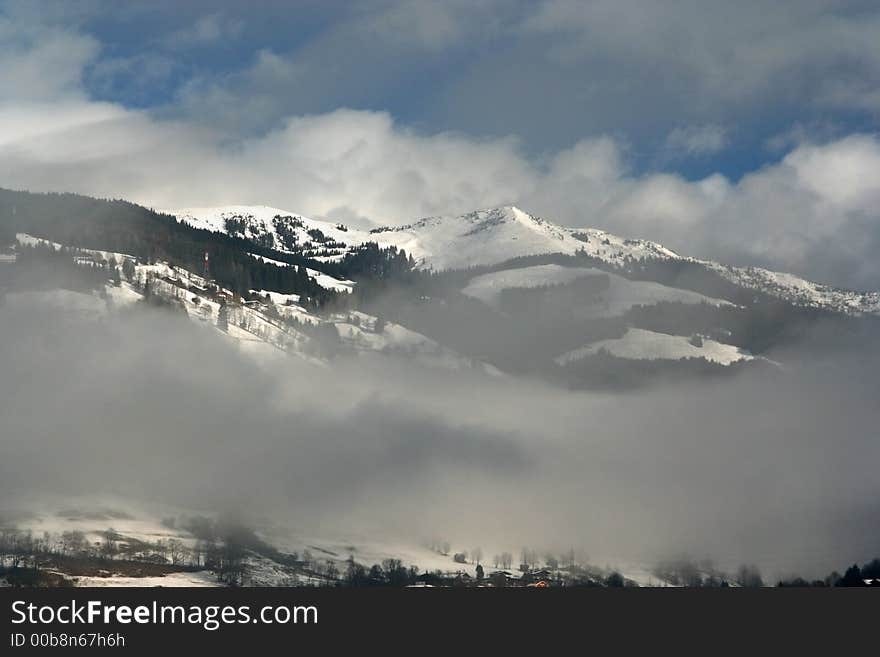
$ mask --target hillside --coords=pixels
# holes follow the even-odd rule
[[[372,353],[412,357],[425,364],[453,368],[485,367],[461,356],[425,337],[403,327],[357,311],[318,314],[303,305],[298,295],[255,289],[242,296],[199,275],[166,262],[144,263],[128,254],[69,247],[21,233],[16,240],[25,260],[34,254],[69,251],[74,267],[95,274],[94,288],[83,287],[79,290],[34,290],[27,280],[19,281],[7,295],[6,306],[14,310],[18,303],[36,300],[64,312],[96,317],[140,303],[165,306],[180,311],[200,325],[225,333],[233,344],[255,356],[271,357],[286,353],[320,366],[336,355]],[[331,277],[309,270],[310,279],[331,289],[346,290],[345,286]]]
[[[368,353],[405,356],[438,365],[533,376],[580,387],[638,387],[678,372],[685,378],[723,373],[775,360],[771,351],[795,342],[815,323],[878,315],[878,295],[831,289],[787,274],[729,266],[682,256],[653,242],[620,238],[600,230],[563,228],[509,206],[454,217],[429,217],[405,226],[364,231],[265,206],[235,206],[160,213],[122,201],[103,201],[74,195],[34,194],[0,191],[0,224],[6,236],[0,286],[13,294],[61,287],[98,297],[99,305],[122,306],[140,301],[168,306],[207,326],[222,331],[238,345],[269,357],[281,350],[311,362],[327,363],[340,356]]]
[[[231,206],[227,207],[180,210],[168,212],[188,225],[248,239],[256,244],[326,261],[338,261],[346,254],[368,242],[403,250],[414,258],[418,267],[438,271],[498,265],[518,258],[554,254],[589,257],[614,268],[636,270],[646,261],[697,266],[715,274],[737,287],[769,295],[800,306],[851,314],[880,314],[880,292],[859,292],[837,289],[791,275],[754,267],[742,268],[682,255],[651,241],[619,237],[598,229],[562,227],[512,206],[476,211],[459,216],[442,216],[425,218],[405,226],[375,228],[367,232],[304,217],[291,212],[263,206]]]

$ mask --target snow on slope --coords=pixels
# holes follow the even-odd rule
[[[758,290],[800,306],[831,310],[853,315],[872,314],[880,314],[880,292],[860,292],[836,288],[806,280],[791,274],[772,271],[756,267],[733,267],[705,260],[689,259],[703,265],[709,269],[715,271],[728,280],[744,288]]]
[[[221,207],[195,208],[167,211],[179,221],[200,229],[236,235],[265,245],[282,252],[297,253],[321,261],[335,261],[342,257],[350,248],[371,240],[369,233],[342,225],[308,218],[293,212],[267,206],[223,206]]]
[[[700,358],[726,366],[742,360],[753,360],[753,355],[734,346],[721,343],[702,337],[702,346],[694,345],[688,337],[670,335],[631,327],[622,338],[602,340],[560,355],[554,360],[560,365],[565,365],[597,353],[602,350],[620,358],[640,360],[677,360],[687,358]]]
[[[82,532],[89,544],[101,543],[107,530],[112,529],[121,545],[134,540],[154,545],[178,541],[191,551],[199,541],[186,527],[191,518],[215,518],[215,513],[139,501],[97,493],[92,495],[68,498],[44,495],[11,506],[0,501],[0,525],[40,537],[47,533],[54,542],[65,532]],[[468,549],[465,545],[451,545],[448,554],[442,554],[412,536],[398,536],[382,533],[365,535],[357,532],[335,532],[320,528],[307,530],[287,524],[281,519],[254,520],[256,534],[268,544],[286,554],[311,555],[311,562],[323,565],[332,562],[339,572],[345,572],[349,557],[366,567],[391,559],[400,559],[405,566],[416,566],[420,572],[465,573],[473,577],[476,573],[476,564],[454,562],[453,553]],[[222,586],[214,573],[204,570],[138,577],[117,572],[111,560],[102,576],[67,575],[74,586],[105,587],[193,587]],[[244,560],[246,586],[295,586],[328,585],[328,579],[315,577],[254,553],[248,553]],[[648,564],[627,564],[625,568],[617,568],[629,579],[656,583],[656,577],[651,581]],[[486,546],[489,553],[515,549],[509,545]],[[486,560],[482,563],[486,576],[498,570]]]
[[[310,268],[306,268],[309,277],[314,278],[316,283],[321,287],[339,292],[351,292],[356,283],[343,279],[338,279],[322,272]],[[288,267],[292,264],[255,254],[249,253],[248,255],[261,262],[274,265],[280,267]]]
[[[880,292],[858,292],[839,289],[805,280],[796,276],[753,267],[740,268],[680,255],[654,242],[622,238],[598,229],[575,229],[558,226],[524,212],[516,207],[509,206],[470,213],[459,217],[438,217],[424,219],[409,226],[385,230],[374,237],[381,237],[380,244],[402,246],[424,267],[438,270],[497,264],[516,257],[556,253],[572,255],[581,252],[613,265],[622,265],[628,260],[676,260],[696,263],[716,272],[736,285],[749,289],[755,289],[798,305],[852,314],[880,314]]]
[[[635,259],[652,258],[678,258],[674,252],[652,242],[624,239],[596,229],[574,229],[558,226],[511,206],[482,210],[459,216],[442,216],[425,218],[407,226],[378,228],[368,232],[304,217],[295,213],[266,206],[227,206],[214,208],[193,208],[168,212],[180,221],[198,228],[227,233],[240,221],[245,227],[240,235],[256,242],[270,236],[275,249],[299,253],[304,244],[310,244],[305,253],[318,253],[320,244],[307,231],[315,229],[329,239],[326,249],[334,255],[314,256],[319,260],[335,260],[346,252],[367,242],[376,242],[380,247],[395,246],[413,256],[419,266],[437,270],[466,268],[476,265],[493,265],[516,257],[554,253],[574,254],[580,250],[611,262],[630,256]],[[284,235],[287,229],[296,236],[296,249]]]
[[[457,370],[477,368],[488,374],[496,376],[502,373],[491,365],[467,358],[427,337],[393,322],[384,322],[380,327],[376,317],[357,311],[332,318],[341,341],[359,353],[377,352],[387,354],[405,355],[421,363],[445,369]]]
[[[207,571],[199,571],[195,572],[182,572],[168,573],[167,575],[146,577],[134,577],[115,575],[106,577],[86,576],[73,577],[73,586],[80,587],[147,588],[157,587],[172,588],[194,588],[217,587],[221,586],[214,574]]]
[[[658,283],[642,281],[632,281],[621,276],[594,268],[573,268],[552,264],[498,271],[473,278],[462,292],[491,306],[496,306],[500,292],[505,289],[561,285],[571,283],[579,279],[596,276],[607,277],[610,286],[597,294],[597,302],[587,308],[593,317],[609,317],[619,315],[638,305],[652,305],[662,302],[676,302],[688,304],[706,303],[715,306],[734,305],[725,300],[709,297],[692,291],[669,287]]]
[[[478,276],[470,280],[467,286],[462,289],[462,293],[492,306],[496,305],[501,291],[507,289],[525,289],[546,286],[563,285],[601,273],[597,270],[592,268],[569,268],[558,265],[548,264],[500,271]]]
[[[425,218],[411,225],[371,232],[371,236],[383,245],[394,245],[404,249],[424,267],[437,270],[466,268],[476,265],[494,265],[516,257],[554,253],[573,255],[580,250],[609,262],[622,261],[627,255],[637,260],[648,258],[678,258],[675,253],[655,243],[639,240],[627,240],[596,229],[574,229],[561,227],[529,214],[512,205],[472,212],[458,217],[446,216]]]
[[[357,354],[368,352],[405,355],[424,365],[449,369],[477,368],[495,376],[499,371],[488,365],[465,357],[416,332],[388,321],[377,333],[377,318],[358,312],[325,317],[315,314],[300,305],[298,295],[284,294],[269,290],[250,290],[264,299],[244,302],[232,301],[227,303],[228,327],[224,332],[216,327],[221,307],[203,276],[161,261],[151,265],[142,264],[129,255],[76,248],[75,256],[97,260],[131,261],[134,273],[132,282],[123,281],[119,287],[108,283],[100,293],[92,294],[60,290],[12,293],[6,297],[10,307],[36,303],[90,318],[104,317],[111,310],[129,305],[143,299],[143,295],[134,288],[143,289],[148,279],[153,294],[168,300],[184,310],[190,319],[220,334],[259,363],[271,361],[286,353],[313,365],[323,366],[327,364],[305,326],[327,324],[337,331],[341,344]],[[308,272],[321,285],[349,292],[355,283],[338,279],[309,268]],[[61,245],[20,233],[18,242],[31,245],[46,243],[58,249]],[[220,290],[229,300],[235,297],[230,290]]]
[[[278,250],[290,250],[284,244],[284,232],[296,234],[296,248],[292,250],[321,261],[338,260],[347,252],[367,242],[375,242],[383,247],[394,246],[413,256],[419,267],[434,270],[459,269],[481,265],[495,265],[517,257],[558,253],[571,255],[581,252],[613,265],[623,265],[626,260],[676,260],[695,263],[714,271],[734,284],[766,293],[798,305],[852,314],[880,314],[880,292],[863,293],[838,289],[804,280],[794,275],[774,272],[765,269],[733,267],[681,255],[655,242],[619,237],[598,229],[561,227],[511,206],[505,206],[454,216],[427,217],[406,226],[378,228],[368,232],[344,227],[266,206],[228,206],[217,208],[198,208],[171,212],[179,220],[203,229],[227,232],[226,219],[244,218],[246,226],[241,236],[257,241],[269,234]],[[308,230],[320,231],[317,243]],[[274,225],[275,217],[280,217],[280,229]]]
[[[102,260],[107,261],[115,259],[119,265],[125,260],[136,260],[133,256],[115,252],[80,248],[74,250],[79,254],[87,255],[98,261]],[[16,239],[19,244],[31,247],[47,245],[57,250],[63,247],[61,244],[45,239],[32,236],[26,233],[16,233]]]
[[[122,282],[118,287],[114,285],[109,285],[105,286],[107,297],[108,306],[114,308],[120,308],[129,306],[141,300],[144,297],[139,293],[127,282]]]

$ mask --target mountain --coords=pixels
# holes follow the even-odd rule
[[[437,271],[492,266],[519,258],[553,254],[588,256],[608,266],[624,269],[649,261],[704,268],[736,286],[778,298],[796,305],[855,315],[880,314],[880,292],[855,292],[815,283],[790,274],[754,267],[736,267],[682,255],[652,241],[623,238],[598,229],[561,227],[511,205],[472,212],[458,216],[441,216],[424,218],[405,226],[375,228],[368,232],[305,217],[291,212],[263,206],[228,206],[174,211],[169,213],[191,226],[225,233],[285,252],[332,262],[368,242],[404,250],[415,259],[418,267]]]
[[[596,229],[564,228],[511,206],[418,220],[409,225],[362,230],[266,206],[232,206],[157,212],[123,201],[106,201],[68,194],[33,194],[0,190],[0,293],[14,306],[22,294],[37,294],[74,312],[108,312],[120,306],[144,303],[172,308],[205,327],[220,331],[242,348],[271,357],[281,351],[322,366],[345,354],[398,355],[430,365],[534,376],[573,387],[636,387],[669,380],[730,374],[744,367],[773,367],[779,350],[797,343],[820,323],[836,335],[880,315],[880,294],[840,290],[769,270],[735,267],[682,255],[651,241],[624,238]],[[97,302],[50,292],[52,287],[98,298]]]
[[[308,218],[292,212],[266,206],[226,206],[210,208],[195,208],[167,211],[179,221],[195,228],[223,233],[248,240],[260,246],[286,253],[295,254],[325,262],[336,261],[354,248],[371,240],[368,232],[350,229],[343,225]]]
[[[313,364],[323,364],[339,353],[403,355],[427,365],[448,368],[479,368],[489,373],[498,373],[495,369],[468,359],[426,337],[397,324],[357,311],[317,313],[303,306],[298,295],[266,290],[253,290],[244,298],[238,298],[233,291],[214,284],[203,276],[165,262],[143,263],[127,254],[79,248],[72,251],[77,266],[101,272],[118,265],[126,274],[101,284],[90,293],[65,290],[15,292],[9,293],[6,305],[12,309],[35,300],[71,314],[102,317],[109,312],[145,302],[163,304],[183,312],[196,323],[219,330],[241,349],[258,357],[272,357],[284,353],[298,357]],[[16,236],[18,247],[62,251],[66,246],[19,232]],[[312,280],[330,289],[346,292],[353,283],[336,279],[315,271]]]
[[[436,270],[465,269],[477,266],[495,265],[516,258],[555,253],[573,255],[582,251],[612,263],[626,258],[643,259],[677,259],[677,254],[654,242],[624,239],[596,229],[574,229],[561,227],[527,213],[514,206],[506,206],[473,212],[459,216],[443,216],[423,218],[409,225],[377,228],[367,231],[309,218],[292,212],[265,206],[226,206],[210,208],[194,208],[167,211],[180,221],[196,228],[220,232],[250,240],[259,245],[328,262],[337,261],[346,254],[368,242],[375,242],[381,247],[394,247],[404,250],[415,259],[418,267]]]

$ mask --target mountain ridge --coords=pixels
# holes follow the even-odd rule
[[[817,283],[792,274],[756,267],[740,267],[680,254],[654,241],[620,237],[602,229],[563,227],[508,204],[458,215],[429,216],[401,226],[383,226],[364,231],[267,206],[235,205],[167,211],[171,215],[191,226],[239,236],[261,245],[327,262],[337,261],[350,251],[370,242],[403,250],[415,259],[417,268],[439,271],[465,269],[476,266],[493,266],[518,258],[550,254],[586,255],[620,269],[647,261],[665,261],[696,265],[714,272],[732,284],[763,293],[799,306],[856,315],[880,315],[880,291],[854,291]],[[290,229],[297,235],[295,240],[290,239]]]
[[[772,362],[772,349],[798,341],[806,328],[837,316],[841,325],[876,308],[876,296],[835,290],[788,275],[752,268],[737,268],[684,256],[653,242],[619,237],[600,229],[562,227],[510,205],[453,216],[426,217],[408,225],[361,230],[267,206],[226,206],[161,213],[121,201],[103,201],[75,195],[44,195],[0,191],[0,243],[16,241],[0,270],[0,292],[38,288],[49,272],[58,288],[91,290],[116,302],[144,301],[172,307],[203,324],[212,325],[248,348],[288,351],[311,360],[327,361],[342,353],[395,353],[460,367],[539,376],[574,386],[638,386],[654,380],[717,374]]]

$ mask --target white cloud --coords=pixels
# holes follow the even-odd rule
[[[52,32],[48,41],[36,30],[22,36],[0,22],[0,70],[11,85],[22,75],[21,87],[0,98],[0,186],[41,190],[64,190],[111,197],[123,196],[156,208],[237,203],[269,204],[318,217],[380,223],[403,223],[425,215],[462,212],[510,202],[563,224],[602,227],[628,236],[655,239],[681,252],[790,270],[834,283],[880,288],[880,265],[873,253],[880,241],[880,142],[875,135],[852,135],[822,144],[801,140],[782,160],[733,182],[718,174],[693,182],[673,174],[634,175],[627,167],[627,146],[610,136],[581,140],[570,147],[540,158],[528,157],[515,138],[482,139],[451,132],[426,133],[399,124],[386,112],[345,110],[289,117],[274,131],[254,136],[232,134],[189,120],[167,120],[116,105],[89,101],[80,84],[82,69],[95,57],[96,45],[90,38]],[[681,140],[695,150],[718,144],[717,130],[683,131]],[[71,54],[62,59],[57,44],[67,44]],[[274,58],[267,52],[264,65],[272,67]],[[11,73],[9,63],[21,67]]]
[[[660,94],[665,83],[674,82],[669,91],[679,91],[678,82],[685,82],[687,105],[699,109],[748,103],[751,107],[767,102],[799,102],[824,106],[880,110],[877,82],[880,78],[880,16],[876,11],[851,3],[826,4],[787,0],[772,3],[750,0],[735,3],[679,0],[667,3],[646,3],[635,0],[599,0],[588,4],[574,0],[551,0],[536,5],[521,27],[525,33],[554,38],[552,52],[558,59],[588,66],[593,62],[619,71],[648,72],[647,81],[660,82]]]
[[[266,135],[229,144],[224,136],[181,122],[158,121],[147,114],[105,104],[75,103],[63,105],[0,108],[0,178],[5,186],[77,191],[105,196],[124,196],[154,207],[239,203],[270,204],[319,217],[401,224],[426,215],[461,212],[511,202],[556,221],[572,225],[596,225],[630,236],[656,239],[682,252],[772,266],[852,285],[880,285],[880,267],[867,251],[854,262],[851,255],[869,247],[862,230],[880,232],[880,143],[874,135],[853,135],[824,145],[804,144],[791,151],[781,162],[752,173],[735,184],[718,174],[693,183],[673,174],[634,175],[626,170],[625,151],[611,138],[584,140],[543,162],[527,158],[513,139],[480,140],[452,133],[423,134],[396,124],[387,113],[347,110],[289,119],[282,128]]]
[[[351,4],[311,3],[306,7],[273,8],[269,26],[242,3],[216,2],[208,12],[190,6],[184,11],[117,9],[107,0],[72,3],[16,2],[18,22],[53,19],[58,24],[78,24],[65,14],[89,14],[78,23],[105,30],[135,31],[122,47],[116,42],[105,55],[132,62],[109,62],[97,80],[104,97],[124,97],[141,107],[179,92],[164,110],[240,133],[273,130],[288,116],[324,112],[340,107],[403,109],[422,125],[452,126],[480,134],[518,134],[532,150],[556,148],[581,136],[623,132],[655,144],[675,126],[721,125],[738,130],[778,129],[780,116],[790,121],[840,117],[875,118],[880,108],[880,10],[860,2],[817,3],[798,0],[724,2],[720,0],[673,0],[665,4],[623,0],[546,0],[541,2],[381,0]],[[155,95],[122,80],[121,66],[155,81],[172,62],[179,66]],[[217,58],[201,46],[217,48]],[[222,48],[234,39],[235,49]]]
[[[0,101],[50,101],[59,97],[80,96],[83,69],[98,53],[98,44],[93,38],[46,26],[21,24],[0,16]]]
[[[493,17],[496,9],[491,2],[479,2],[455,0],[436,2],[429,0],[407,0],[403,2],[391,2],[379,10],[374,6],[358,13],[344,31],[362,31],[379,39],[384,43],[394,43],[396,47],[430,51],[442,49],[458,44],[467,37],[485,38],[498,27]]]
[[[683,126],[674,128],[666,138],[665,147],[671,156],[704,156],[718,153],[728,145],[728,137],[726,129],[722,126],[714,124]]]
[[[853,135],[824,146],[803,145],[785,157],[785,163],[794,169],[798,182],[822,200],[843,211],[856,212],[880,207],[880,150],[876,137],[864,135]]]
[[[163,44],[173,49],[183,49],[215,44],[222,41],[236,38],[241,35],[244,25],[241,21],[227,17],[219,13],[213,13],[198,17],[191,25],[173,32],[162,40]]]

